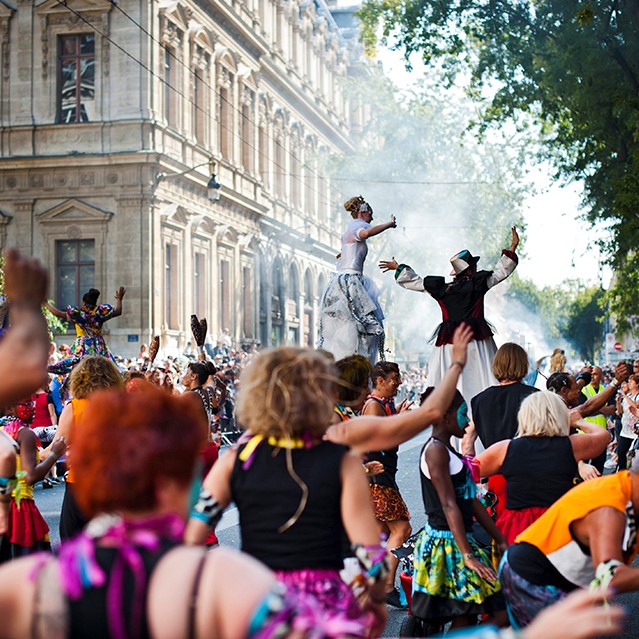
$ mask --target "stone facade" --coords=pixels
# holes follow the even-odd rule
[[[119,0],[117,5],[106,0],[0,0],[0,243],[40,257],[52,273],[52,297],[58,305],[76,301],[90,285],[102,290],[102,302],[111,302],[117,286],[127,287],[123,316],[107,324],[113,351],[131,356],[155,334],[161,335],[164,353],[180,352],[190,337],[189,320],[191,312],[207,317],[213,339],[227,328],[237,344],[314,344],[319,296],[332,269],[343,223],[336,195],[321,166],[331,154],[350,152],[365,115],[363,106],[345,99],[342,80],[363,68],[360,53],[341,34],[324,0]],[[206,186],[213,171],[221,185],[219,201],[209,201]]]

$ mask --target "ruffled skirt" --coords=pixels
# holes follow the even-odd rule
[[[43,551],[51,551],[51,546],[49,536],[49,528],[33,500],[22,498],[19,508],[13,499],[11,499],[7,534],[0,536],[0,562],[2,562]]]
[[[320,311],[319,334],[318,347],[328,350],[338,359],[355,354],[363,355],[374,363],[379,359],[383,359],[384,339],[383,314],[378,299],[379,293],[372,280],[360,274],[334,273],[322,297]]]
[[[463,554],[450,531],[432,529],[427,525],[418,538],[414,553],[414,568],[411,613],[420,618],[430,620],[447,620],[457,616],[493,613],[504,608],[503,599],[499,593],[501,588],[498,581],[489,581],[482,578],[475,572],[465,567]],[[476,541],[472,535],[467,534],[468,540],[476,557],[487,566],[492,566],[491,557]]]

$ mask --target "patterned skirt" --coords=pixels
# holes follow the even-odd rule
[[[362,610],[349,586],[342,579],[338,571],[329,569],[301,569],[290,571],[275,571],[278,580],[298,597],[305,599],[317,609],[319,605],[318,618],[324,628],[330,628],[330,633],[322,636],[335,637],[351,636],[356,637],[366,637],[374,621],[371,614]]]
[[[450,531],[436,530],[426,525],[419,538],[415,547],[413,585],[411,613],[417,617],[429,620],[448,620],[454,617],[465,615],[491,614],[504,608],[503,599],[500,594],[500,585],[498,581],[489,581],[482,578],[475,572],[465,567],[463,554]],[[472,535],[467,534],[468,540],[476,557],[487,566],[493,566],[489,554],[476,541]]]
[[[389,522],[401,520],[410,520],[410,514],[406,505],[398,489],[393,487],[370,484],[369,488],[375,516],[378,521],[385,522]]]
[[[547,607],[563,599],[568,593],[560,588],[550,585],[536,585],[528,581],[513,570],[508,561],[508,551],[506,551],[501,563],[499,573],[510,623],[515,630],[525,627],[534,619],[537,614]]]

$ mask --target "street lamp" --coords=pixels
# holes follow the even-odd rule
[[[156,185],[163,181],[161,180],[182,176],[187,174],[202,166],[209,165],[211,168],[211,176],[207,184],[207,196],[209,200],[215,202],[220,200],[220,192],[222,185],[218,182],[214,171],[215,163],[212,159],[184,171],[175,173],[168,174],[163,172],[157,174],[156,179]]]
[[[217,181],[215,173],[212,173],[209,181],[207,185],[207,196],[210,201],[219,201],[220,197],[221,184]]]

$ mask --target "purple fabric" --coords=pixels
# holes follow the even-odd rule
[[[337,571],[326,569],[303,569],[292,571],[275,571],[278,580],[303,601],[309,600],[318,602],[311,607],[317,609],[316,614],[321,623],[325,636],[334,637],[347,635],[358,637],[367,636],[369,628],[374,621],[372,613],[364,612],[358,604],[352,591],[342,579]]]
[[[80,599],[84,590],[90,587],[97,588],[104,586],[107,581],[107,576],[97,562],[95,556],[95,544],[116,548],[119,552],[108,577],[107,596],[107,608],[111,633],[114,639],[124,639],[128,634],[125,626],[123,608],[123,584],[125,569],[129,567],[134,577],[134,595],[131,622],[131,636],[138,636],[142,621],[144,596],[147,583],[147,577],[142,559],[139,553],[140,548],[152,551],[159,549],[162,538],[178,542],[182,539],[185,522],[175,515],[165,515],[133,521],[121,519],[115,520],[97,534],[91,532],[92,522],[76,537],[62,545],[58,561],[62,588],[70,599]]]

